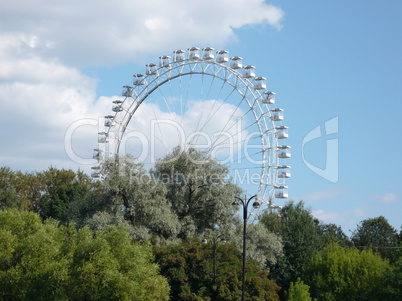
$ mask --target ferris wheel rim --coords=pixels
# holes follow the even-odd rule
[[[179,77],[191,75],[207,75],[217,78],[230,85],[245,99],[251,110],[256,121],[260,135],[262,148],[262,152],[261,181],[259,185],[257,195],[265,195],[266,185],[278,187],[277,179],[268,184],[263,182],[268,169],[273,167],[269,159],[272,148],[279,148],[279,143],[277,138],[274,139],[276,145],[265,146],[264,136],[269,132],[273,133],[278,128],[272,120],[267,125],[267,119],[263,118],[265,114],[271,117],[271,111],[267,103],[261,103],[264,97],[263,93],[270,93],[274,95],[274,92],[267,91],[265,87],[261,89],[257,89],[255,85],[256,80],[265,80],[265,77],[246,77],[240,72],[233,68],[228,61],[219,62],[213,59],[192,59],[188,56],[181,60],[171,62],[165,65],[160,62],[158,66],[157,62],[148,64],[145,66],[154,66],[154,72],[147,73],[147,68],[144,73],[147,75],[137,74],[138,77],[141,77],[145,84],[134,87],[128,86],[136,96],[126,96],[122,102],[123,104],[129,99],[135,99],[124,113],[123,122],[119,123],[119,128],[117,132],[120,136],[117,139],[117,146],[111,153],[115,155],[119,154],[121,138],[126,130],[128,125],[138,109],[141,105],[154,91],[168,82]],[[252,105],[245,96],[246,92],[252,95],[253,100]],[[241,84],[245,88],[244,95],[240,90],[237,84]],[[248,65],[238,69],[251,69],[255,66]],[[236,79],[236,85],[228,80],[232,77]],[[277,157],[273,165],[279,166],[279,161]],[[195,69],[199,66],[206,66],[200,71]],[[169,56],[161,56],[160,60],[170,58]],[[241,57],[231,57],[235,60],[241,60]],[[187,67],[195,67],[185,71],[182,70]],[[121,112],[116,111],[114,117],[118,116]],[[176,74],[172,75],[172,71],[180,71]],[[110,132],[110,126],[107,130],[107,136]],[[214,71],[211,66],[216,67]],[[140,97],[143,92],[144,96]],[[156,85],[151,86],[152,83]],[[258,108],[259,112],[256,112]]]

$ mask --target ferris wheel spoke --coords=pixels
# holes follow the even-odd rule
[[[209,123],[215,116],[224,105],[225,104],[226,104],[228,99],[236,90],[237,89],[233,88],[223,101],[219,102],[218,106],[215,111],[214,108],[218,101],[214,99],[213,106],[209,112],[209,113],[203,125],[197,132],[202,132]],[[193,136],[193,139],[196,137],[197,140],[195,141],[197,142],[200,136]],[[232,113],[232,117],[233,115],[235,113]],[[234,110],[237,110],[237,106],[236,109]],[[192,143],[192,141],[189,142]]]
[[[220,133],[213,142],[210,149],[212,150],[218,142],[221,136],[223,135],[233,128],[239,121],[234,122],[227,128],[228,125],[233,118],[235,114],[239,107],[238,105],[235,110],[234,110],[226,123]],[[243,113],[244,114],[236,119],[240,120],[243,120],[243,117],[247,116],[247,115],[252,109],[250,108],[247,112]],[[241,134],[243,131],[243,129],[240,129],[240,132],[237,133],[237,135]],[[244,100],[244,96],[243,96],[240,102],[240,103]]]

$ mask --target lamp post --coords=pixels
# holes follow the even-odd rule
[[[248,206],[252,199],[256,198],[256,195],[251,196],[247,201],[247,197],[245,196],[244,200],[240,198],[235,196],[235,199],[232,205],[239,208],[240,204],[243,206],[243,253],[242,278],[242,296],[241,300],[244,301],[245,299],[245,280],[246,274],[245,276],[246,264],[246,233],[248,214]],[[260,207],[260,203],[256,200],[253,204],[252,206],[256,209]]]
[[[216,237],[212,237],[211,242],[212,242],[213,254],[213,283],[216,284],[217,268],[217,263],[216,265],[217,257],[217,241],[220,237],[221,238],[221,242],[225,243],[226,241],[226,239],[220,235]],[[202,241],[203,244],[207,244],[208,242],[207,238],[204,238]]]

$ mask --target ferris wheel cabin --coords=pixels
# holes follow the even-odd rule
[[[115,118],[113,115],[108,115],[106,116],[105,117],[105,124],[104,122],[105,127],[111,127],[115,125],[114,117]]]
[[[94,149],[93,155],[93,159],[95,159],[99,161],[100,160],[103,158],[102,153],[103,152],[99,149]]]
[[[255,77],[254,81],[255,81],[254,85],[254,89],[257,90],[261,90],[266,89],[266,78],[264,77]]]
[[[244,71],[243,76],[245,78],[251,78],[255,77],[255,67],[251,65],[248,65],[244,67]]]
[[[101,143],[107,143],[109,142],[108,137],[108,133],[104,132],[99,132],[98,135],[98,142]]]
[[[276,131],[275,130],[275,135],[277,139],[284,139],[288,138],[288,127],[286,126],[279,126],[275,127]]]
[[[114,100],[116,101],[113,101],[112,111],[116,112],[120,112],[123,111],[123,101],[119,100]]]
[[[221,51],[217,51],[216,62],[219,63],[225,63],[229,61],[228,55],[228,51],[224,50],[219,50]]]
[[[237,56],[230,58],[230,62],[229,64],[230,68],[235,69],[241,69],[243,67],[242,60],[244,58]]]
[[[275,102],[275,97],[276,93],[274,92],[268,91],[266,91],[262,94],[264,94],[264,99],[263,97],[262,103],[267,104],[274,104]]]
[[[131,97],[132,95],[132,87],[130,86],[123,86],[122,96],[125,97]]]
[[[290,166],[284,165],[280,165],[282,166],[278,166],[278,178],[289,178],[291,177]]]
[[[144,75],[140,74],[137,74],[132,77],[134,77],[133,84],[136,86],[141,86],[146,84],[146,80],[144,79]]]
[[[181,62],[185,60],[185,55],[184,57],[185,51],[183,50],[180,49],[173,51],[173,61],[176,62]]]
[[[202,59],[205,60],[210,60],[214,59],[214,55],[213,50],[215,49],[210,47],[206,47],[202,49],[203,53],[202,54]]]
[[[171,63],[170,62],[170,56],[160,56],[159,59],[160,59],[159,66],[162,68],[166,68],[170,67]]]
[[[149,75],[156,75],[157,73],[157,68],[156,64],[152,63],[150,63],[146,65],[147,69],[146,70],[146,74]]]
[[[280,158],[287,159],[285,158],[290,158],[291,156],[290,149],[289,151],[290,147],[291,146],[283,145],[282,146],[278,146],[278,157]]]
[[[271,119],[273,121],[283,121],[284,119],[283,113],[283,109],[277,108],[270,110],[272,112]]]
[[[200,59],[199,48],[197,47],[190,47],[192,48],[188,48],[188,59],[191,60],[198,60]]]
[[[287,198],[288,196],[287,186],[276,186],[275,189],[275,197],[278,198]]]

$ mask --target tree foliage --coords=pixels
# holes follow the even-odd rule
[[[269,265],[271,270],[271,276],[278,284],[287,289],[291,282],[295,282],[297,278],[302,276],[303,272],[303,267],[308,263],[320,246],[320,239],[317,233],[313,217],[310,210],[306,209],[303,202],[296,203],[292,202],[288,202],[280,211],[279,216],[271,213],[266,213],[260,220],[269,230],[279,234],[282,238],[284,245],[284,256],[279,258],[277,265]]]
[[[283,245],[281,237],[271,232],[261,223],[256,223],[247,225],[246,242],[247,249],[246,254],[248,259],[251,259],[262,266],[266,266],[269,265],[273,266],[277,263],[280,258],[284,256],[283,251]],[[230,237],[235,244],[239,250],[242,250],[243,240],[243,224],[238,224],[236,228],[236,232]]]
[[[390,225],[385,217],[380,216],[375,218],[371,218],[364,220],[358,225],[351,238],[355,246],[361,248],[366,248],[368,247],[380,253],[383,258],[387,258],[393,261],[394,253],[395,249],[394,248],[398,246],[398,237],[397,230]]]
[[[176,214],[173,210],[170,200],[166,198],[166,189],[160,182],[156,181],[147,173],[142,164],[136,162],[133,158],[127,156],[118,158],[118,161],[112,161],[108,162],[106,179],[102,184],[107,198],[110,203],[112,212],[123,212],[125,217],[135,229],[143,229],[144,235],[141,239],[145,239],[152,235],[158,236],[164,238],[172,238],[178,235],[180,228],[179,220]]]
[[[296,282],[291,282],[290,287],[287,293],[287,300],[290,301],[312,301],[312,299],[309,292],[310,287],[306,284],[299,278],[298,278]]]
[[[306,267],[305,279],[310,286],[314,296],[323,301],[330,300],[383,300],[382,295],[386,282],[386,275],[391,270],[391,266],[387,260],[382,259],[380,255],[375,253],[369,249],[361,251],[355,248],[348,248],[337,246],[328,246],[322,251],[317,253]]]
[[[394,264],[392,269],[387,272],[386,277],[386,285],[383,290],[383,294],[381,300],[385,301],[400,300],[402,296],[402,255]]]
[[[167,278],[171,287],[171,300],[211,300],[222,301],[239,300],[241,295],[241,280],[242,262],[239,250],[233,245],[229,243],[220,243],[216,245],[217,250],[216,254],[217,272],[215,283],[213,273],[213,264],[214,256],[212,244],[203,245],[198,241],[193,241],[165,247],[155,247],[156,260],[161,265],[161,274]],[[252,261],[248,261],[246,275],[246,299],[255,300],[279,300],[277,293],[279,288],[274,282],[268,279],[268,272]]]
[[[75,172],[71,170],[51,168],[42,172],[29,172],[23,173],[19,171],[13,171],[9,168],[3,166],[0,170],[0,209],[14,208],[28,210],[39,213],[43,219],[50,218],[50,217],[64,222],[68,221],[68,210],[71,204],[86,197],[89,192],[98,185],[92,179],[81,171]]]
[[[241,195],[241,189],[230,183],[227,168],[204,153],[192,148],[184,150],[176,148],[164,158],[159,159],[152,170],[147,170],[132,157],[121,157],[114,161],[108,161],[105,166],[106,176],[102,181],[95,181],[80,171],[51,168],[42,172],[27,172],[13,171],[7,167],[0,167],[0,300],[167,300],[169,288],[166,277],[172,287],[172,300],[239,300],[241,293],[241,254],[243,234],[242,220],[231,204],[234,197]],[[402,238],[383,216],[362,221],[349,240],[340,227],[315,220],[303,203],[288,202],[277,214],[265,213],[258,222],[247,225],[247,298],[254,300],[278,300],[278,294],[284,300],[311,300],[308,290],[308,285],[313,296],[324,300],[399,300],[402,293],[402,264],[400,247]],[[149,243],[153,245],[157,260],[165,277],[160,277]],[[209,242],[206,246],[199,243],[206,236]],[[213,276],[214,256],[218,275]],[[360,249],[340,248],[353,244]],[[222,236],[231,243],[219,243]],[[283,287],[281,291],[275,283],[270,278]]]
[[[112,225],[95,233],[86,228],[76,231],[73,226],[59,226],[55,220],[48,219],[43,223],[37,214],[25,211],[6,210],[0,213],[0,240],[2,247],[0,251],[0,300],[168,300],[169,289],[166,279],[159,275],[159,268],[153,261],[152,250],[149,246],[134,244],[125,230]]]
[[[231,205],[235,195],[239,194],[241,190],[239,187],[227,181],[228,172],[228,168],[206,154],[193,148],[184,151],[177,146],[173,151],[164,158],[156,162],[152,175],[159,181],[165,184],[167,191],[166,195],[172,205],[172,209],[177,215],[182,227],[180,237],[185,238],[200,234],[207,230],[231,224],[235,211]]]
[[[319,235],[321,243],[323,247],[330,245],[350,246],[351,244],[350,240],[349,239],[343,231],[340,226],[338,226],[332,223],[327,224],[317,220],[315,220],[318,235]]]

